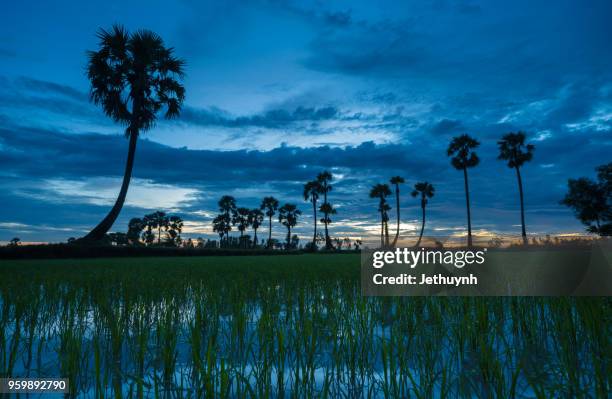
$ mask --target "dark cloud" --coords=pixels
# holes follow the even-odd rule
[[[72,87],[38,79],[22,76],[15,80],[17,85],[24,89],[40,93],[50,93],[68,97],[74,100],[84,102],[88,101],[88,95]]]
[[[202,126],[218,126],[232,128],[237,128],[253,126],[256,127],[275,128],[284,127],[296,122],[314,122],[333,119],[339,115],[339,110],[335,107],[331,106],[319,107],[321,108],[305,107],[298,107],[291,111],[283,109],[273,109],[258,115],[233,117],[221,110],[215,108],[203,109],[197,109],[190,107],[186,107],[181,114],[181,121],[192,124]]]
[[[442,119],[433,125],[430,130],[432,134],[439,135],[456,134],[460,133],[466,129],[461,122],[462,121],[447,119]]]

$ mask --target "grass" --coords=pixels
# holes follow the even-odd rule
[[[229,257],[130,258],[0,261],[0,376],[60,376],[70,378],[72,396],[102,398],[143,397],[176,398],[219,397],[381,397],[576,398],[609,398],[612,353],[610,342],[610,298],[505,298],[361,297],[360,292],[359,254]]]

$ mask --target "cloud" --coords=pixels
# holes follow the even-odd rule
[[[320,107],[322,108],[306,107],[298,107],[291,111],[283,109],[273,109],[260,114],[249,116],[242,116],[234,117],[219,109],[215,108],[208,108],[198,109],[186,106],[181,115],[180,121],[186,123],[202,126],[218,126],[230,128],[258,127],[273,128],[285,127],[297,122],[314,122],[334,119],[338,116],[339,110],[332,106]]]
[[[442,119],[433,125],[430,130],[433,134],[438,135],[456,134],[460,133],[466,129],[461,122],[457,120],[446,119]]]

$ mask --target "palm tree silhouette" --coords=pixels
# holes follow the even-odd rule
[[[463,171],[466,197],[466,202],[468,226],[468,247],[472,247],[471,219],[470,206],[469,189],[467,169],[474,167],[479,164],[479,159],[477,155],[473,150],[481,144],[475,139],[464,133],[463,135],[453,138],[447,150],[447,156],[452,157],[451,162],[455,169]]]
[[[525,245],[528,243],[527,239],[524,212],[524,205],[522,179],[520,172],[520,167],[526,162],[528,162],[532,159],[535,146],[531,144],[525,145],[526,134],[520,131],[515,133],[511,132],[504,135],[498,143],[500,153],[499,154],[498,159],[507,161],[508,168],[514,168],[516,171],[519,189],[522,232],[523,241]]]
[[[265,197],[262,202],[260,206],[261,210],[265,211],[265,215],[269,217],[269,235],[267,247],[270,248],[272,244],[272,218],[275,214],[275,212],[278,208],[279,202],[275,198],[270,196],[271,197]]]
[[[390,183],[395,186],[396,206],[397,224],[396,229],[396,233],[391,247],[395,247],[399,237],[400,227],[400,192],[399,185],[405,182],[404,178],[399,176],[395,176],[390,179]]]
[[[145,215],[143,219],[146,226],[152,230],[157,230],[157,243],[160,244],[161,242],[161,233],[162,229],[167,230],[170,222],[168,217],[165,212],[159,211],[155,212],[147,215]]]
[[[414,189],[411,194],[414,198],[420,195],[421,199],[422,217],[422,224],[420,233],[419,238],[415,246],[417,248],[420,244],[424,231],[426,218],[426,214],[425,210],[428,202],[428,198],[433,198],[435,190],[432,184],[425,182],[419,182],[415,184]]]
[[[109,230],[117,218],[125,201],[133,168],[137,139],[140,133],[149,130],[154,126],[158,113],[163,110],[166,119],[174,118],[179,115],[186,91],[179,81],[183,76],[184,61],[174,57],[172,48],[165,47],[162,38],[149,30],[140,30],[130,34],[122,26],[114,25],[110,32],[102,29],[97,33],[100,43],[99,51],[90,51],[87,72],[91,85],[90,97],[95,104],[101,105],[105,114],[115,121],[126,126],[125,134],[129,139],[128,155],[121,189],[114,205],[106,217],[83,238],[87,240],[101,240]]]
[[[301,212],[295,204],[290,204],[288,203],[279,208],[279,222],[283,225],[288,228],[287,237],[287,244],[286,248],[289,249],[291,245],[291,228],[295,226],[297,223],[298,216],[302,213]]]
[[[231,229],[232,224],[235,224],[236,206],[236,202],[234,196],[225,195],[221,197],[218,203],[219,209],[221,213],[218,223],[225,229],[224,233],[226,241],[229,242],[229,233]]]
[[[317,176],[317,180],[319,184],[319,193],[324,195],[324,201],[320,208],[320,211],[323,212],[324,216],[321,220],[325,227],[325,233],[326,249],[330,249],[334,247],[333,246],[329,236],[328,226],[331,222],[329,215],[337,213],[333,207],[328,201],[328,194],[332,189],[332,185],[329,183],[333,180],[333,176],[329,171],[324,171]]]
[[[314,230],[312,244],[312,250],[315,250],[316,246],[317,228],[317,202],[321,188],[318,180],[316,180],[307,182],[304,186],[303,196],[305,201],[309,201],[313,204],[314,224]]]
[[[249,220],[250,210],[247,208],[241,207],[236,209],[236,211],[234,215],[233,222],[237,227],[240,232],[240,245],[243,246],[244,232],[250,225]]]
[[[375,198],[379,199],[379,207],[378,209],[381,215],[381,248],[389,245],[389,241],[388,232],[388,211],[390,208],[386,201],[387,196],[391,195],[391,190],[387,184],[376,184],[371,190],[369,194],[370,198]]]
[[[253,247],[256,247],[258,242],[257,237],[257,231],[258,229],[261,225],[263,221],[264,214],[263,213],[260,209],[256,208],[249,211],[249,224],[253,227],[254,233],[253,243]]]

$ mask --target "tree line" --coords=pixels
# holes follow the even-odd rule
[[[98,30],[99,49],[88,53],[87,75],[91,84],[90,97],[112,120],[125,126],[125,135],[129,140],[128,153],[122,185],[115,203],[105,218],[81,240],[96,241],[104,238],[118,216],[124,203],[131,178],[138,136],[154,126],[160,113],[167,119],[179,117],[186,91],[182,84],[185,61],[174,56],[173,49],[166,46],[160,36],[148,30],[130,32],[116,24],[109,30]],[[272,218],[278,213],[278,220],[287,230],[287,246],[291,245],[291,231],[296,225],[301,212],[294,203],[280,206],[274,197],[266,197],[258,209],[237,208],[235,199],[225,195],[219,202],[220,213],[213,221],[213,228],[226,243],[232,226],[236,226],[242,237],[249,227],[254,230],[255,237],[265,215],[268,219],[268,248],[271,242]],[[610,234],[611,216],[610,164],[598,167],[598,182],[586,178],[570,179],[568,183],[569,191],[561,203],[571,207],[590,232],[602,235]],[[304,186],[304,198],[312,203],[315,224],[311,246],[315,247],[317,239],[317,220],[324,224],[325,249],[334,248],[328,230],[336,210],[328,200],[332,178],[331,172],[323,172]],[[534,145],[525,143],[524,132],[505,134],[499,142],[499,159],[507,162],[508,167],[516,172],[519,196],[522,239],[527,242],[521,167],[533,157]],[[467,245],[473,245],[468,170],[477,166],[480,160],[475,150],[481,144],[474,138],[466,134],[452,138],[447,150],[452,166],[463,174],[467,219]],[[399,187],[405,180],[398,175],[389,181],[395,190],[397,223],[394,239],[390,241],[388,224],[391,207],[386,198],[392,194],[387,183],[375,185],[370,192],[370,197],[378,199],[378,210],[381,220],[381,246],[394,246],[398,240],[400,226]],[[425,225],[425,208],[435,191],[433,185],[425,181],[415,184],[411,194],[421,200],[422,221],[418,244],[422,238]],[[161,229],[157,226],[157,242],[161,243]],[[151,242],[151,236],[146,236],[145,241]],[[316,219],[319,212],[323,218]]]

